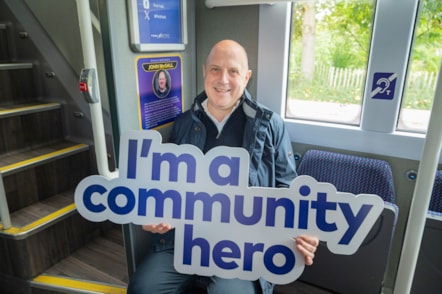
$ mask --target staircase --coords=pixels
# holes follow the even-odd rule
[[[5,215],[0,224],[0,293],[125,293],[128,276],[121,226],[109,223],[94,223],[85,220],[77,213],[74,202],[73,191],[81,179],[96,172],[90,138],[79,139],[69,134],[72,123],[67,123],[66,113],[70,113],[69,106],[69,97],[48,97],[46,90],[51,84],[45,79],[56,79],[56,73],[49,72],[43,73],[42,65],[46,60],[37,60],[28,56],[20,56],[20,46],[29,45],[29,37],[15,20],[6,21],[0,17],[0,190],[3,183],[5,196],[10,214],[11,226],[5,225]],[[0,10],[7,9],[0,0]],[[83,119],[80,112],[75,114]]]

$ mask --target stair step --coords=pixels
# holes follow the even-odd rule
[[[43,103],[36,102],[32,103],[29,103],[17,105],[0,106],[0,119],[12,116],[29,114],[32,113],[60,108],[60,104],[58,103]]]
[[[0,70],[11,70],[28,69],[32,69],[34,64],[25,62],[26,63],[1,63],[0,66]]]
[[[26,168],[34,167],[56,159],[62,158],[74,154],[87,150],[89,147],[85,144],[81,144],[65,141],[61,141],[50,144],[46,146],[31,150],[27,150],[10,153],[5,156],[0,157],[0,173],[3,177],[20,171]]]
[[[31,282],[32,287],[62,292],[66,292],[75,290],[82,293],[126,293],[126,288],[128,280],[128,273],[126,263],[121,226],[115,225],[112,229],[107,232],[73,253],[68,257],[56,264],[40,275],[34,278]]]
[[[8,229],[4,230],[0,223],[0,236],[17,240],[23,239],[49,226],[54,222],[67,217],[77,211],[74,202],[74,191],[68,191],[57,195],[53,196],[16,211],[11,214],[11,219],[12,227]]]

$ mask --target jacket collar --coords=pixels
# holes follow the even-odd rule
[[[256,117],[257,112],[262,111],[263,111],[263,108],[258,105],[252,98],[250,92],[246,89],[240,99],[243,99],[242,107],[243,107],[244,112],[248,117],[252,118]],[[195,99],[192,108],[192,110],[196,113],[203,111],[205,111],[203,109],[202,102],[207,99],[207,95],[205,91],[202,91]]]

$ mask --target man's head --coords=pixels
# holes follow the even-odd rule
[[[211,112],[215,111],[219,113],[229,113],[243,93],[252,74],[251,69],[249,71],[247,54],[244,48],[236,42],[231,40],[224,40],[215,44],[208,55],[205,63],[203,67],[204,83],[205,91],[208,97],[208,105]]]
[[[166,89],[167,83],[167,79],[166,75],[164,71],[160,71],[158,75],[158,86],[160,91],[165,91]]]

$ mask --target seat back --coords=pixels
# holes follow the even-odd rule
[[[397,207],[394,203],[395,199],[395,192],[391,167],[386,161],[376,159],[319,150],[308,150],[302,158],[298,170],[298,175],[308,175],[314,177],[317,181],[331,183],[341,192],[349,192],[355,194],[376,194],[383,198],[385,202],[384,210],[356,253],[352,255],[339,255],[331,253],[322,242],[318,249],[313,266],[307,267],[299,279],[302,281],[310,283],[338,293],[381,293],[385,271],[387,264],[398,211]]]
[[[354,194],[369,193],[378,195],[388,202],[395,203],[395,192],[391,167],[387,162],[382,160],[351,155],[320,150],[308,150],[303,156],[297,171],[299,175],[308,175],[313,177],[320,182],[327,182],[332,184],[341,192],[349,192]]]
[[[424,230],[414,277],[412,286],[411,293],[440,293],[442,286],[442,250],[439,249],[442,248],[442,170],[437,170],[431,197]]]
[[[435,212],[442,213],[442,170],[437,170],[436,173],[435,179],[432,191],[432,193],[429,206],[429,211]]]

